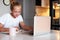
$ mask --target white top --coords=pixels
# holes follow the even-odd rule
[[[19,22],[23,22],[23,19],[21,15],[17,16],[19,17],[13,18],[9,13],[4,15],[0,18],[0,23],[4,25],[4,28],[8,28],[16,26],[20,27],[19,26]]]

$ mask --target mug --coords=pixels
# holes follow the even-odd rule
[[[16,36],[16,28],[15,27],[11,27],[10,29],[9,27],[9,32],[10,36]]]

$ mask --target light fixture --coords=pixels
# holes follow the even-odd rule
[[[57,6],[60,6],[60,4],[57,4]]]

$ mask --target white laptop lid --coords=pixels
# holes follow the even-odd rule
[[[50,17],[46,16],[35,16],[34,19],[34,36],[39,35],[45,34],[50,32],[51,19]]]

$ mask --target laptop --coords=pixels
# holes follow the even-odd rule
[[[48,16],[35,16],[34,19],[34,36],[37,36],[45,34],[50,33],[51,22],[51,18]]]

